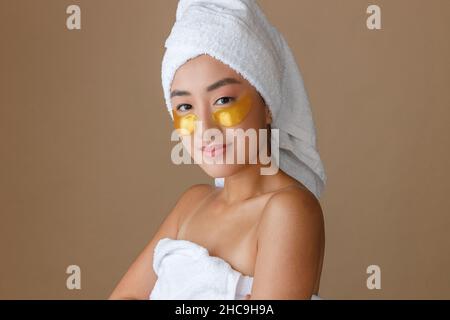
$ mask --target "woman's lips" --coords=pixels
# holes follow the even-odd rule
[[[224,153],[226,149],[229,145],[225,144],[215,144],[217,145],[203,146],[202,149],[203,154],[209,157],[214,157],[216,156]]]

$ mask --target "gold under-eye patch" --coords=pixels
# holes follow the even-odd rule
[[[198,119],[196,115],[191,113],[183,116],[178,115],[177,112],[173,111],[174,121],[174,125],[175,127],[178,131],[180,135],[190,135],[194,132],[195,126],[195,122]]]
[[[248,92],[240,98],[229,106],[220,108],[212,113],[212,117],[216,124],[226,127],[230,127],[235,126],[243,121],[249,112],[251,108],[252,102],[251,96]],[[174,120],[174,124],[175,128],[179,130],[179,134],[184,135],[190,135],[194,132],[195,128],[195,121],[199,120],[196,115],[192,113],[182,116],[178,115],[177,111],[173,111]]]
[[[213,118],[216,123],[222,126],[226,127],[230,127],[235,126],[242,122],[250,111],[252,103],[251,97],[249,93],[247,93],[229,106],[221,108],[213,112]]]

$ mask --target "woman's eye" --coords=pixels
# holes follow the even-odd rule
[[[192,107],[191,105],[187,104],[180,104],[182,105],[178,105],[177,108],[178,111],[187,111],[191,109]]]
[[[216,103],[220,101],[224,102],[222,103],[218,103],[219,105],[222,104],[226,104],[232,101],[234,99],[231,97],[223,97],[219,99],[216,102]]]

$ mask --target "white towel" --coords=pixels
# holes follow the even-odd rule
[[[180,0],[176,14],[176,21],[165,43],[166,50],[162,62],[162,82],[167,108],[173,120],[170,96],[170,88],[176,70],[190,59],[202,54],[208,54],[233,68],[251,83],[262,96],[272,112],[272,128],[279,129],[279,141],[275,141],[277,135],[272,135],[272,147],[279,145],[279,159],[274,159],[281,170],[303,183],[318,199],[325,185],[326,177],[323,165],[316,147],[316,134],[308,96],[306,92],[301,74],[290,48],[282,35],[269,22],[255,0]],[[223,186],[223,180],[217,179],[215,185]]]
[[[153,268],[158,277],[154,287],[149,297],[150,300],[240,300],[244,299],[246,295],[251,293],[253,281],[253,277],[245,275],[232,268],[230,264],[224,260],[218,257],[209,255],[208,251],[206,248],[188,240],[184,240],[167,238],[162,238],[157,243],[154,250],[153,261]],[[312,295],[311,300],[324,300],[317,295]]]

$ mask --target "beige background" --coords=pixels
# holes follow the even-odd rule
[[[196,166],[174,166],[170,160],[172,122],[164,106],[160,76],[163,44],[175,19],[176,0],[132,1],[0,0],[0,299],[51,299],[106,298],[129,265],[150,239],[183,190],[195,183],[213,182]],[[299,62],[311,101],[317,128],[318,145],[328,177],[328,185],[321,201],[326,221],[326,251],[320,295],[330,299],[385,299],[450,299],[449,214],[450,77],[449,48],[450,0],[399,0],[395,1],[331,0],[265,0],[259,2],[271,21],[286,37]],[[65,28],[66,6],[79,3],[82,10],[82,31],[70,31]],[[379,4],[382,10],[382,31],[370,31],[365,27],[366,9],[369,4]],[[82,271],[82,290],[66,290],[66,266],[78,264]],[[380,265],[382,273],[382,290],[366,289],[366,267],[372,264]]]

